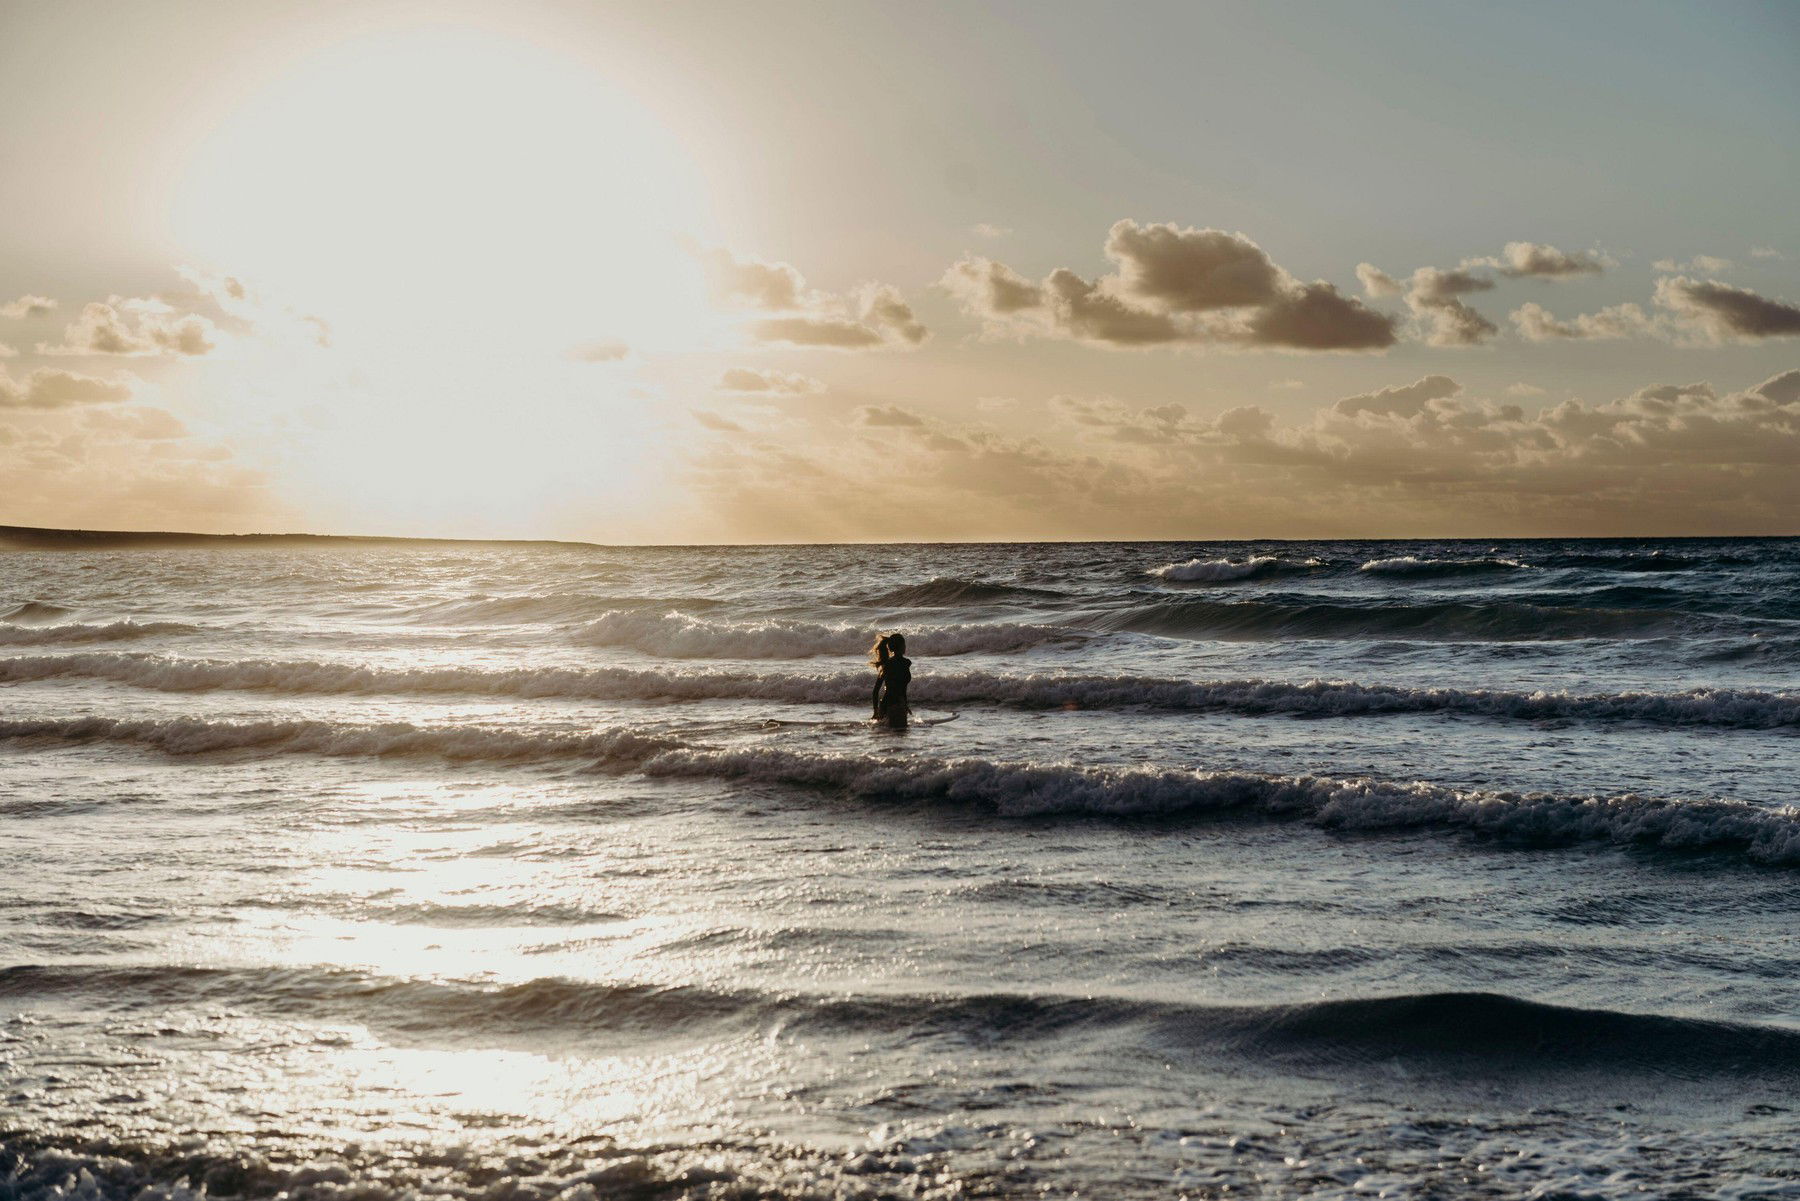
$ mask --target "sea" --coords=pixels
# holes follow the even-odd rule
[[[155,545],[0,553],[0,1199],[590,1201],[619,1198],[1800,1198],[1800,540],[1736,539],[666,547],[454,543]],[[905,731],[870,726],[869,643],[885,630],[908,637],[914,720]]]

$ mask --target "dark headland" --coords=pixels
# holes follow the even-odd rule
[[[281,533],[213,534],[172,531],[133,531],[66,529],[0,525],[0,550],[63,550],[192,547],[245,548],[268,547],[330,547],[430,545],[489,545],[587,548],[591,543],[550,540],[459,539]]]

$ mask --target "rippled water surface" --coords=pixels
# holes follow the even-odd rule
[[[486,1198],[871,1197],[1799,1196],[1800,910],[1800,542],[1681,540],[611,549],[459,545],[14,552],[0,565],[0,1197]],[[909,635],[916,723],[903,733],[866,725],[873,632]]]

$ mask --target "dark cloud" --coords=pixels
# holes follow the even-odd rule
[[[863,323],[876,331],[886,341],[893,341],[915,346],[925,342],[930,332],[917,319],[912,309],[896,288],[885,285],[870,285],[862,294],[861,315]]]
[[[1324,280],[1304,285],[1283,272],[1260,247],[1239,233],[1123,220],[1111,227],[1104,251],[1118,266],[1118,274],[1089,280],[1070,268],[1059,266],[1035,284],[1001,262],[970,256],[949,267],[940,283],[970,314],[981,318],[991,332],[1066,338],[1126,349],[1175,344],[1316,351],[1381,349],[1395,343],[1394,320],[1340,293]]]
[[[1655,291],[1656,302],[1721,341],[1800,336],[1800,307],[1714,280],[1703,281],[1684,276],[1660,278]]]
[[[1261,248],[1244,236],[1215,229],[1182,228],[1172,224],[1142,225],[1122,219],[1110,229],[1104,252],[1119,265],[1121,291],[1165,312],[1196,312],[1264,305],[1275,299],[1284,282],[1284,275]]]
[[[1248,345],[1318,351],[1380,349],[1396,343],[1393,319],[1343,295],[1327,282],[1319,281],[1285,291],[1253,313],[1245,324],[1244,342]]]

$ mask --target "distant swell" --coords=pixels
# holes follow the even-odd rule
[[[476,596],[432,604],[414,611],[414,620],[445,624],[573,624],[620,610],[647,609],[701,609],[716,606],[719,602],[705,598],[636,597],[600,596],[583,593],[559,593],[546,595]]]
[[[1515,602],[1358,603],[1297,597],[1277,600],[1235,602],[1188,599],[1146,604],[1098,615],[1091,620],[1097,628],[1175,637],[1229,640],[1300,639],[1414,639],[1448,641],[1525,641],[1591,638],[1644,638],[1670,632],[1688,615],[1654,610],[1535,605]]]
[[[939,577],[923,583],[908,585],[861,598],[850,598],[850,602],[876,607],[950,607],[1029,603],[1063,598],[1065,594],[1054,590],[1001,584],[951,577]]]
[[[1298,560],[1272,556],[1253,556],[1242,560],[1220,559],[1194,559],[1179,563],[1170,563],[1150,570],[1147,574],[1172,582],[1194,582],[1217,583],[1307,572],[1325,566],[1324,561],[1314,558]]]
[[[1186,681],[1151,677],[1041,674],[1019,675],[970,670],[922,674],[913,687],[915,702],[939,706],[998,705],[1032,710],[1053,708],[1218,711],[1252,715],[1352,716],[1399,713],[1449,713],[1500,719],[1634,721],[1671,725],[1759,729],[1800,727],[1800,695],[1743,689],[1697,689],[1674,693],[1573,694],[1562,692],[1410,687],[1337,681],[1288,682],[1267,680]],[[753,700],[802,704],[861,704],[871,676],[861,669],[813,673],[616,667],[491,669],[469,668],[390,669],[328,662],[214,660],[100,652],[0,658],[0,683],[66,678],[96,679],[166,692],[263,691],[301,695],[462,695],[593,700]]]
[[[138,623],[127,619],[106,624],[68,623],[34,627],[0,626],[0,645],[21,646],[121,641],[164,636],[186,635],[197,632],[198,627],[182,623],[162,622]]]
[[[873,627],[841,625],[778,619],[725,623],[677,612],[614,611],[577,628],[572,635],[576,641],[590,645],[628,648],[666,658],[788,659],[830,655],[861,655],[868,650],[877,632]],[[1017,651],[1046,643],[1080,638],[1081,632],[1049,626],[1008,623],[969,623],[916,627],[905,630],[912,656]]]

